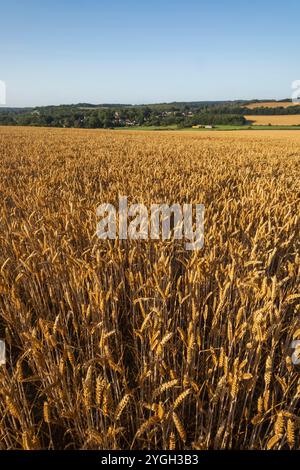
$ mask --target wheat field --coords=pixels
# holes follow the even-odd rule
[[[299,178],[300,136],[295,132],[151,132],[16,128],[2,127],[0,131],[0,183],[1,205],[0,250],[0,338],[6,341],[7,364],[0,367],[0,449],[297,449],[300,443],[300,369],[292,360],[291,341],[300,339],[299,240]],[[203,203],[205,207],[205,241],[203,250],[187,252],[180,241],[107,241],[96,238],[96,208],[102,202],[116,203],[119,194],[127,195],[131,203]]]
[[[254,109],[263,107],[268,108],[277,108],[281,107],[286,108],[292,106],[296,106],[300,104],[300,103],[295,103],[291,101],[283,101],[279,102],[273,101],[268,101],[266,102],[257,102],[248,104],[243,107],[245,107],[249,109]]]
[[[300,115],[246,115],[245,117],[247,121],[251,121],[254,125],[259,125],[268,126],[269,124],[275,126],[300,126]]]

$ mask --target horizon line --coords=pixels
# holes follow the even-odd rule
[[[110,102],[109,101],[100,103],[87,102],[83,101],[68,103],[53,104],[33,105],[23,106],[13,105],[9,106],[5,105],[0,105],[0,109],[27,109],[47,107],[71,106],[88,105],[96,107],[113,106],[128,106],[132,107],[137,106],[166,105],[178,104],[189,103],[218,103],[253,102],[289,102],[293,103],[292,98],[282,98],[278,99],[272,98],[260,98],[246,99],[240,98],[242,99],[226,99],[210,100],[212,99],[204,100],[198,100],[166,101],[158,101],[139,103],[132,103]]]

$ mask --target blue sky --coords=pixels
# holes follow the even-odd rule
[[[174,101],[271,98],[278,99],[291,96],[291,82],[300,78],[300,4],[298,0],[274,1],[254,0],[248,1],[154,0],[150,2],[131,0],[52,0],[0,1],[1,26],[0,31],[0,80],[5,80],[7,87],[7,106],[23,106],[83,102],[101,103],[105,102],[142,103]]]

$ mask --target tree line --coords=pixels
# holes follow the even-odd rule
[[[218,124],[222,125],[230,124],[241,125],[245,124],[245,120],[241,114],[225,113],[220,111],[212,112],[208,106],[192,107],[187,105],[182,107],[178,106],[159,107],[155,106],[151,107],[147,106],[131,107],[105,107],[96,109],[92,107],[64,106],[37,108],[23,112],[3,109],[0,112],[0,125],[39,126],[48,127],[103,128],[138,126],[168,126],[189,127],[195,124],[210,124],[214,125]]]
[[[167,126],[190,127],[194,125],[237,125],[241,126],[247,124],[246,115],[267,115],[300,114],[300,106],[281,107],[275,108],[262,107],[251,109],[245,107],[245,102],[202,102],[180,103],[175,102],[150,105],[97,105],[83,103],[76,105],[49,106],[23,109],[19,108],[12,109],[8,108],[0,108],[0,125],[7,125],[79,128],[108,128],[138,126]]]

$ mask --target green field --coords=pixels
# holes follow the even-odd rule
[[[141,126],[119,127],[114,129],[121,130],[126,130],[155,131],[162,131],[175,130],[199,132],[225,131],[251,130],[300,130],[300,126],[271,126],[267,125],[263,126],[264,125],[258,126],[260,125],[251,126],[247,125],[243,126],[225,125],[216,125],[213,129],[199,128],[178,128],[176,124],[172,125],[166,126]]]
[[[172,124],[174,125],[162,126],[137,126],[119,127],[115,127],[115,129],[120,130],[137,130],[144,131],[155,130],[153,131],[162,130],[178,130],[178,128],[176,124]]]

